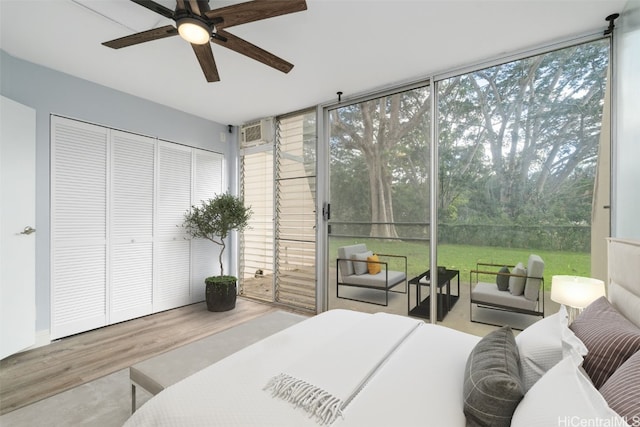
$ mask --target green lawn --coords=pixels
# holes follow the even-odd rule
[[[461,282],[469,282],[469,271],[475,268],[478,261],[493,263],[514,264],[521,262],[526,266],[527,260],[530,253],[536,253],[545,261],[545,289],[550,290],[552,275],[565,275],[590,276],[590,254],[582,252],[568,252],[520,249],[516,248],[503,248],[484,246],[452,245],[446,244],[438,246],[438,264],[448,268],[460,270]],[[408,268],[408,277],[413,277],[421,273],[429,267],[429,250],[426,242],[414,242],[392,241],[372,239],[360,239],[356,242],[352,239],[330,238],[330,258],[335,263],[337,247],[357,243],[365,243],[372,252],[402,255],[407,256]],[[400,265],[390,262],[390,269],[398,269]]]

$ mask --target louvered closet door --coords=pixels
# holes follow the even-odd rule
[[[194,167],[193,176],[193,190],[192,205],[199,205],[204,201],[213,198],[224,191],[224,157],[220,154],[194,149],[193,154],[193,163]],[[220,274],[218,257],[220,252],[219,246],[205,239],[193,239],[191,243],[191,259],[192,263],[191,278],[191,292],[192,302],[204,301],[205,297],[205,288],[204,281],[206,277]],[[225,274],[230,274],[229,266],[225,264]],[[225,255],[229,255],[228,251]]]
[[[153,299],[153,311],[156,312],[191,303],[190,288],[190,242],[181,226],[185,212],[191,207],[191,148],[159,141],[158,145],[157,182],[157,213],[154,252],[155,277]]]
[[[106,231],[107,201],[106,190],[108,129],[53,116],[51,123],[51,338],[54,339],[106,325]]]
[[[155,139],[113,130],[111,136],[111,205],[110,250],[109,323],[114,323],[138,317],[152,313],[153,259],[153,226]]]

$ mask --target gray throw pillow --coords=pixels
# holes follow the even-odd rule
[[[496,278],[496,280],[497,286],[500,291],[507,291],[509,287],[509,280],[510,276],[506,275],[498,274]],[[508,274],[510,272],[507,266],[503,266],[499,271],[498,273],[506,273]]]
[[[524,268],[522,263],[518,263],[512,270],[512,274],[521,276],[522,277],[514,276],[510,276],[509,281],[509,290],[513,296],[517,296],[522,295],[524,291],[526,280],[526,269]]]
[[[509,326],[505,326],[490,333],[480,340],[469,356],[465,369],[463,391],[464,411],[467,421],[467,426],[483,426],[506,427],[510,426],[513,414],[524,393],[522,382],[520,377],[519,354],[513,333]]]
[[[373,255],[372,251],[366,251],[368,252],[358,253],[353,255],[352,258],[354,260],[359,260],[353,263],[354,271],[356,275],[362,275],[368,273],[368,269],[367,258]],[[358,262],[362,260],[364,262]]]

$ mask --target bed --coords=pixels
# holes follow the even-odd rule
[[[149,426],[454,426],[477,425],[547,426],[552,425],[593,425],[640,426],[640,243],[611,239],[609,245],[610,270],[609,287],[611,302],[604,298],[589,306],[570,327],[564,309],[535,323],[515,337],[508,327],[502,327],[482,338],[416,319],[382,313],[370,314],[346,310],[332,310],[322,313],[247,347],[164,390],[136,411],[126,423],[126,427]],[[598,376],[598,388],[585,373],[587,365],[601,369],[609,370]],[[617,339],[623,333],[624,351],[614,350],[608,339]],[[590,336],[595,328],[602,336]]]

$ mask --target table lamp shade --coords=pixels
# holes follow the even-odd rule
[[[551,300],[569,307],[582,309],[600,297],[605,295],[605,286],[602,280],[586,277],[559,275],[552,277],[551,296]]]

